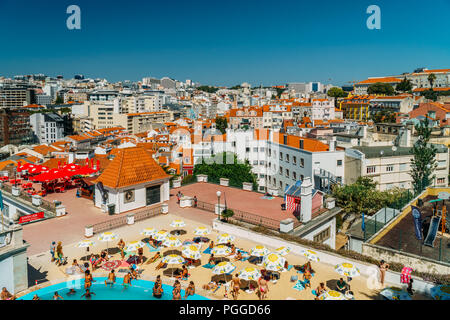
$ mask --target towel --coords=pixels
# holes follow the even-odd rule
[[[211,253],[211,249],[208,247],[207,249],[202,252],[205,254],[210,254]]]
[[[215,268],[214,267],[214,265],[210,264],[206,264],[201,267],[203,267],[209,269]]]
[[[148,243],[146,243],[147,247],[148,247],[150,252],[157,252],[161,250],[161,247],[155,248]]]
[[[304,288],[303,284],[299,279],[294,286],[293,289],[300,291],[305,289],[305,286]]]

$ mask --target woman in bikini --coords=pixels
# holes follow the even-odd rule
[[[267,281],[268,276],[263,277],[265,278],[260,277],[258,281],[259,289],[259,298],[260,300],[264,300],[269,290],[268,288]]]
[[[389,264],[387,264],[383,259],[382,261],[381,259],[379,268],[380,272],[380,282],[383,287],[384,285],[385,275],[388,268],[389,268]]]
[[[123,260],[125,259],[125,254],[124,250],[125,246],[125,242],[122,240],[124,239],[120,239],[120,240],[117,245],[120,251],[122,261]]]
[[[318,300],[321,295],[327,291],[328,291],[328,289],[323,282],[321,283],[320,283],[318,287],[316,289],[316,296],[315,300]]]
[[[185,265],[182,266],[182,271],[180,275],[176,276],[176,278],[181,279],[186,279],[188,276],[188,271]]]
[[[305,286],[305,287],[309,287],[310,289],[311,285],[311,280],[312,276],[310,272],[307,270],[306,269],[303,275],[303,278]]]
[[[190,282],[185,292],[185,297],[183,298],[187,299],[188,296],[196,294],[195,293],[195,286],[193,281],[190,281]]]
[[[235,300],[236,300],[239,294],[240,286],[240,279],[238,278],[238,274],[235,274],[235,277],[233,277],[232,282],[233,287],[232,292],[231,292],[234,299]]]
[[[235,261],[239,261],[242,260],[243,256],[242,258],[242,255],[240,251],[238,251],[234,259]]]
[[[143,248],[138,248],[138,251],[139,263],[142,265],[144,261],[144,252]]]
[[[92,275],[89,270],[86,270],[85,273],[85,286],[84,284],[85,289],[87,289],[91,287],[93,280],[94,282]]]

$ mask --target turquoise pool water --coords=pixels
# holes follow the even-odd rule
[[[113,287],[105,286],[105,277],[94,278],[95,281],[90,289],[96,295],[92,295],[91,300],[171,300],[173,287],[168,285],[163,284],[164,295],[160,298],[153,298],[152,291],[155,282],[143,280],[132,280],[132,286],[125,289],[122,284],[123,282],[123,278],[117,278]],[[42,300],[52,300],[53,296],[56,291],[62,296],[64,300],[80,300],[85,298],[80,296],[85,292],[84,285],[84,280],[81,280],[78,288],[73,284],[65,282],[49,286],[32,292],[20,298],[20,300],[31,300],[36,293]],[[208,298],[195,294],[197,295],[187,297],[187,300],[209,300]],[[71,295],[67,295],[70,288],[74,288],[76,293]],[[182,290],[181,295],[184,301],[184,290]]]

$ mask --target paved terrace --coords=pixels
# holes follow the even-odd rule
[[[273,219],[279,221],[290,218],[297,220],[295,216],[291,212],[281,210],[281,204],[284,203],[284,199],[279,197],[275,197],[271,200],[266,199],[262,199],[263,194],[255,192],[245,191],[244,190],[231,187],[227,187],[215,184],[207,183],[195,183],[175,189],[171,189],[171,193],[176,194],[180,190],[182,194],[192,197],[196,195],[199,201],[213,204],[217,204],[218,199],[217,199],[216,191],[221,191],[222,195],[220,201],[223,205],[225,198],[227,203],[228,208],[239,210],[267,218]]]

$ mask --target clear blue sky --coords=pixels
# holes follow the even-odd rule
[[[98,0],[0,0],[0,24],[2,36],[0,55],[0,74],[7,76],[18,74],[44,73],[53,76],[61,74],[68,78],[80,73],[90,77],[105,77],[111,81],[126,80],[139,80],[145,76],[161,77],[168,76],[180,80],[191,79],[205,84],[232,85],[246,81],[254,85],[281,84],[298,81],[319,81],[340,84],[372,76],[396,74],[413,70],[417,67],[450,68],[450,49],[448,15],[450,8],[450,0],[369,0],[316,1],[216,0],[167,1],[141,0],[114,1]],[[81,30],[67,30],[66,25],[66,9],[71,3],[81,7]],[[371,3],[381,7],[381,30],[368,30],[366,9]]]

